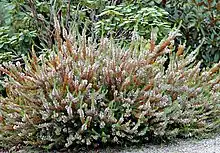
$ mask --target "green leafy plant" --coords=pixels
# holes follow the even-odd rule
[[[0,8],[3,13],[1,21],[0,34],[0,63],[11,60],[12,58],[21,57],[21,54],[27,54],[32,42],[36,36],[36,31],[32,28],[31,30],[29,23],[31,22],[29,17],[28,19],[25,13],[19,12],[18,14],[17,11],[16,4],[12,3],[9,3],[7,0],[0,2],[2,8]]]
[[[21,57],[22,54],[26,54],[28,53],[28,49],[31,45],[33,40],[36,36],[36,32],[23,29],[18,33],[13,33],[8,25],[3,27],[0,27],[0,63],[4,62],[5,61],[10,61],[8,60],[14,58],[19,57]]]
[[[58,21],[55,17],[55,31],[56,46],[47,56],[43,54],[38,58],[33,49],[31,58],[24,58],[25,66],[23,69],[18,61],[16,64],[8,63],[0,67],[0,71],[8,75],[9,79],[3,82],[7,92],[7,98],[0,97],[0,146],[5,148],[18,145],[27,145],[57,149],[74,147],[84,145],[119,144],[143,142],[155,138],[166,138],[170,139],[177,136],[190,136],[212,131],[219,129],[220,123],[219,119],[220,111],[219,105],[220,101],[220,84],[219,71],[220,63],[216,64],[213,68],[202,71],[199,69],[201,62],[194,62],[198,49],[187,55],[184,51],[184,45],[179,46],[176,53],[172,51],[169,46],[178,34],[177,32],[171,32],[169,36],[165,39],[159,45],[155,45],[155,38],[156,34],[152,33],[150,42],[134,35],[129,49],[121,48],[108,39],[101,39],[98,44],[90,38],[86,38],[84,31],[82,36],[76,33],[73,35],[68,34],[64,28],[62,33],[64,40],[61,37],[61,29]],[[169,53],[171,61],[166,72],[163,65],[166,60],[165,53]]]
[[[220,39],[219,35],[220,29],[220,2],[216,0],[206,0],[202,1],[198,0],[187,0],[183,1],[179,0],[167,0],[164,4],[165,10],[169,12],[170,16],[170,21],[174,23],[178,23],[182,20],[183,25],[181,31],[183,34],[182,41],[186,40],[187,46],[191,46],[193,51],[200,43],[204,36],[205,38],[204,44],[201,46],[198,58],[199,60],[203,59],[206,66],[210,66],[214,63],[218,63],[220,59],[220,55],[219,44]]]
[[[168,16],[168,13],[164,10],[160,8],[155,6],[153,7],[145,7],[138,3],[134,3],[130,4],[122,3],[123,4],[112,6],[106,6],[106,8],[97,16],[101,19],[96,23],[96,27],[98,32],[104,35],[111,35],[115,38],[117,38],[121,40],[124,39],[131,39],[132,33],[134,31],[135,31],[141,36],[145,36],[143,37],[149,38],[151,29],[154,28],[158,28],[158,39],[160,40],[165,37],[164,36],[168,34],[171,29],[170,24],[167,20]]]

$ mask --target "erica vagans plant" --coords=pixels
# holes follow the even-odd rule
[[[75,33],[72,35],[68,34],[64,28],[62,32],[63,36],[61,39],[61,27],[55,18],[55,36],[57,47],[47,55],[36,56],[33,49],[30,58],[24,58],[25,64],[23,68],[18,61],[16,64],[6,63],[0,67],[0,71],[7,74],[8,78],[3,83],[7,92],[7,98],[0,97],[0,146],[7,147],[21,144],[53,148],[53,147],[62,148],[74,147],[84,145],[90,146],[102,144],[119,144],[143,142],[155,138],[172,138],[178,136],[196,135],[202,132],[206,132],[215,130],[219,128],[220,102],[220,81],[219,72],[220,62],[211,69],[201,71],[200,66],[201,62],[194,62],[198,49],[187,55],[184,51],[185,46],[181,45],[175,50],[170,47],[178,33],[173,32],[159,44],[155,46],[156,34],[152,33],[150,42],[147,41],[134,35],[129,49],[121,48],[108,39],[102,39],[97,43],[90,38],[86,38],[84,33],[81,37]],[[170,58],[170,62],[167,69],[163,68],[167,57],[163,54],[169,54]]]

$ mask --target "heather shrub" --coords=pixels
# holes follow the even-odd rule
[[[102,39],[98,42],[90,38],[85,38],[85,31],[81,36],[75,33],[72,35],[68,35],[64,28],[63,33],[64,42],[62,41],[60,27],[57,20],[55,20],[56,38],[56,47],[47,55],[36,56],[34,50],[32,50],[32,56],[24,59],[25,63],[24,69],[18,61],[16,64],[6,63],[0,67],[0,71],[10,76],[3,83],[6,88],[7,94],[6,98],[1,97],[0,102],[0,146],[5,147],[15,146],[19,144],[51,148],[75,147],[84,145],[91,146],[106,144],[115,144],[140,143],[157,138],[166,138],[170,139],[179,136],[186,137],[216,130],[219,128],[220,102],[220,90],[219,63],[211,69],[201,71],[199,66],[202,62],[194,62],[196,56],[199,48],[188,55],[184,52],[184,45],[179,45],[176,53],[170,47],[178,33],[173,32],[159,44],[155,45],[156,34],[152,33],[150,43],[134,34],[129,49],[121,48],[114,44],[112,40]],[[163,65],[166,60],[165,53],[170,55],[170,63],[166,71]]]

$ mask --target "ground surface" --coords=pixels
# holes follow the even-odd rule
[[[128,148],[118,151],[120,150],[114,149],[109,149],[101,151],[101,153],[107,152],[110,153],[220,153],[220,135],[218,135],[212,138],[199,140],[194,139],[186,140],[177,140],[175,143],[167,145],[147,145],[137,149],[138,148]]]
[[[141,147],[121,148],[110,148],[99,150],[100,149],[93,151],[78,151],[76,152],[79,153],[220,153],[220,134],[216,135],[211,138],[199,140],[198,139],[178,140],[174,142],[167,145],[165,144],[159,145],[155,145],[149,144]],[[15,151],[11,151],[9,152],[24,153],[43,153],[47,151],[27,149],[22,149],[20,150]],[[67,151],[62,152],[52,151],[52,153],[64,153]],[[2,150],[0,150],[0,153],[7,153]],[[69,151],[69,152],[73,153],[77,151]]]
[[[159,153],[220,153],[220,136],[210,139],[208,139],[200,140],[201,141],[195,140],[181,141],[176,144],[172,144],[165,146],[152,146],[144,147],[140,149],[131,150],[123,151],[119,152],[122,153]]]

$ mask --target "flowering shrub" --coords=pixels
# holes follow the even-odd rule
[[[8,97],[0,99],[0,146],[7,147],[14,145],[22,144],[52,148],[75,147],[79,145],[95,145],[108,143],[119,144],[143,142],[155,138],[172,138],[178,136],[196,135],[202,132],[212,131],[219,128],[220,102],[220,90],[219,63],[209,70],[200,72],[199,66],[201,62],[193,63],[198,49],[186,56],[184,52],[184,45],[180,45],[176,53],[169,47],[178,33],[173,31],[170,36],[158,45],[155,45],[155,34],[152,33],[150,42],[134,36],[129,49],[119,48],[111,41],[107,39],[103,39],[97,44],[89,38],[87,39],[84,35],[75,37],[67,34],[64,28],[63,33],[64,42],[60,37],[61,33],[60,27],[56,19],[55,23],[57,47],[47,56],[42,54],[38,59],[33,49],[31,58],[25,59],[25,66],[23,69],[19,62],[15,64],[9,63],[0,67],[0,70],[10,77],[2,83],[6,88]],[[163,64],[166,60],[165,52],[170,54],[170,64],[165,72]]]

